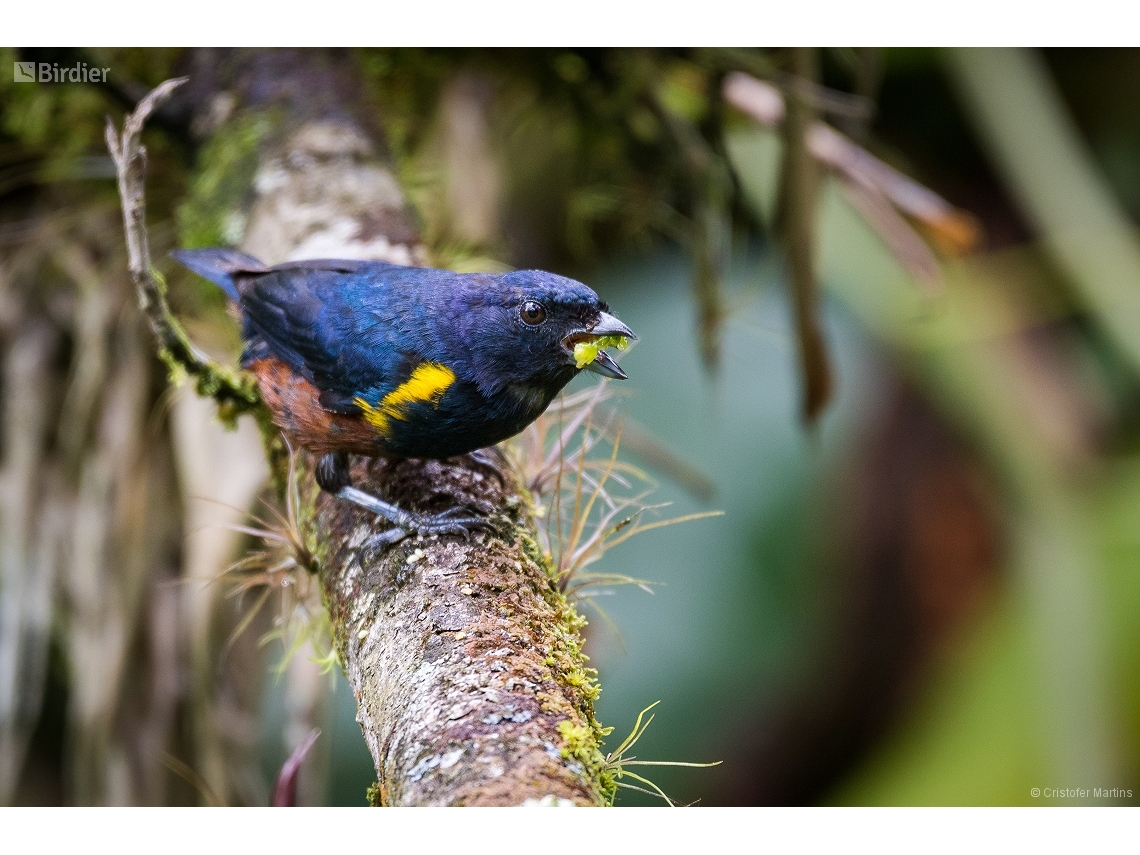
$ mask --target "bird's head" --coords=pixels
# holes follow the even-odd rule
[[[527,270],[508,274],[503,278],[508,286],[508,308],[525,349],[537,362],[549,367],[584,369],[610,378],[627,379],[626,375],[604,348],[611,347],[623,351],[636,336],[628,327],[609,312],[609,308],[592,289],[577,281],[542,271]]]
[[[492,293],[483,292],[484,323],[489,322],[478,337],[485,366],[493,365],[500,376],[510,375],[512,383],[558,390],[582,369],[611,378],[626,379],[626,375],[605,348],[623,350],[636,335],[610,312],[608,307],[591,288],[575,280],[542,271],[524,270],[501,275]]]

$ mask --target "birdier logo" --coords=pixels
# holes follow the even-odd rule
[[[61,67],[58,63],[15,61],[13,71],[13,82],[66,83],[104,83],[108,81],[109,68],[97,68],[88,66],[84,61],[69,67]]]

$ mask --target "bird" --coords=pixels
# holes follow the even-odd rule
[[[589,287],[575,280],[541,270],[469,274],[369,260],[325,259],[293,261],[270,266],[234,249],[214,248],[173,250],[171,256],[188,269],[221,287],[241,316],[244,348],[240,363],[256,377],[261,396],[277,426],[294,446],[304,447],[316,456],[315,479],[322,490],[377,514],[392,524],[372,545],[396,542],[411,533],[468,535],[472,529],[489,527],[483,518],[457,508],[432,515],[411,512],[352,486],[348,455],[388,458],[449,458],[468,454],[485,466],[481,451],[518,433],[541,415],[564,387],[583,370],[623,381],[628,377],[604,348],[624,349],[636,336]]]

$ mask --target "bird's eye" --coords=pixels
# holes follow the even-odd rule
[[[546,318],[546,310],[541,304],[535,301],[528,300],[524,302],[520,310],[520,318],[528,325],[536,326],[542,323]]]

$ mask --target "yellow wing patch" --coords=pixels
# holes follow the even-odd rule
[[[430,403],[437,408],[445,391],[455,382],[455,374],[448,367],[435,363],[426,362],[419,365],[405,382],[390,392],[374,407],[360,397],[353,399],[361,409],[364,417],[380,434],[388,434],[390,419],[407,420],[410,405],[419,402]]]

